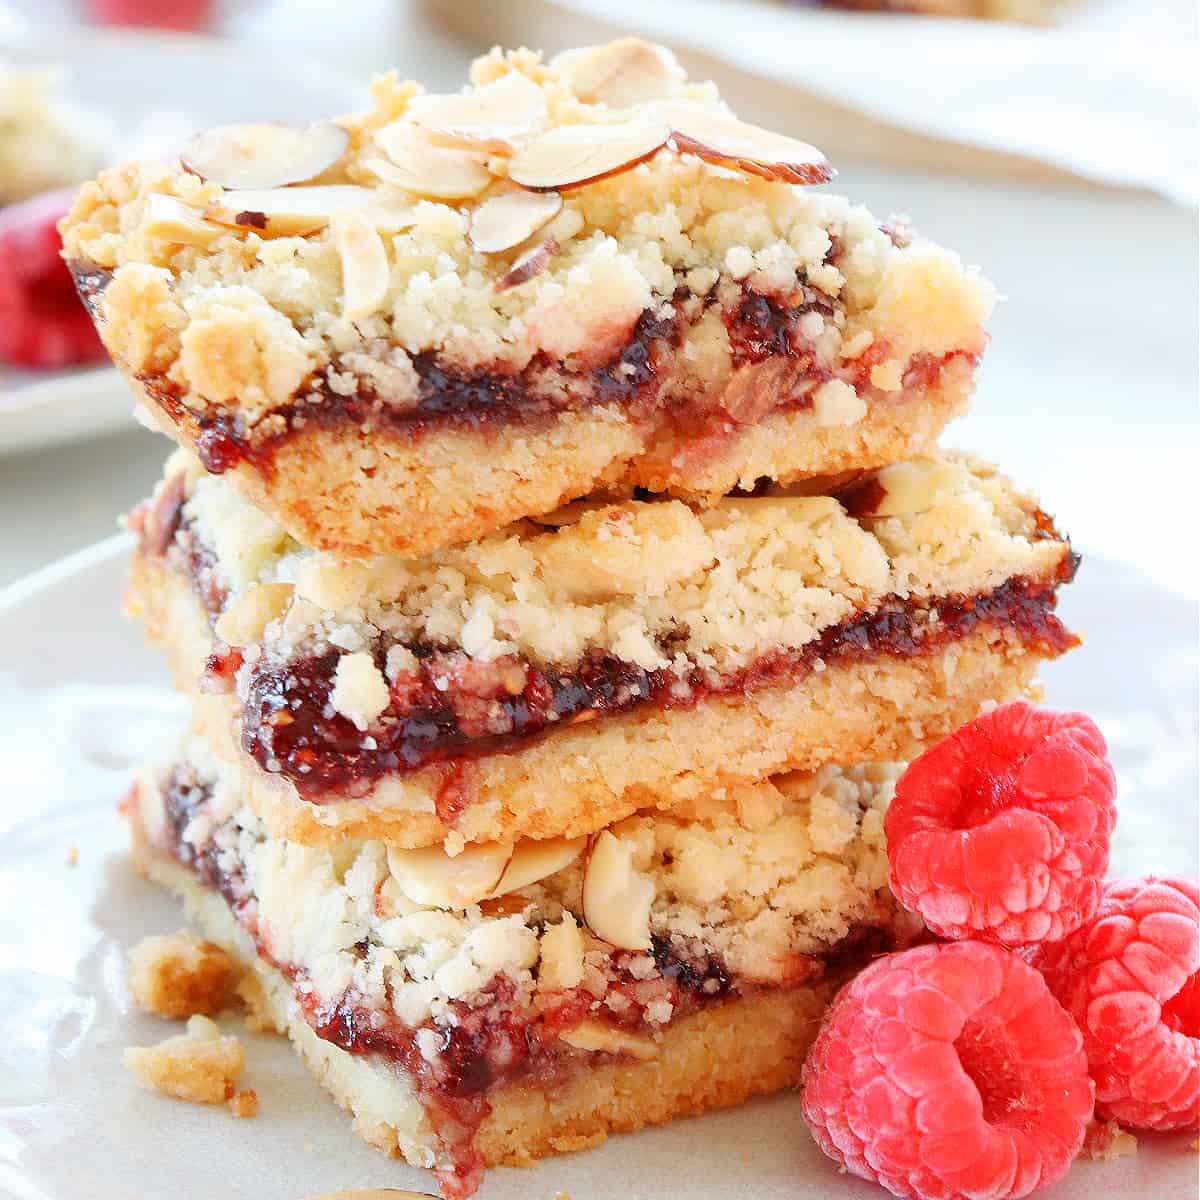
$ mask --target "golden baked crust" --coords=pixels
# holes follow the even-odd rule
[[[821,425],[810,408],[772,413],[741,431],[729,452],[687,459],[687,439],[666,426],[648,434],[609,407],[565,413],[548,428],[449,429],[415,440],[356,425],[299,428],[272,449],[269,473],[249,461],[239,461],[224,473],[251,503],[268,513],[300,544],[353,559],[386,554],[416,555],[478,539],[522,517],[546,513],[599,488],[621,493],[640,488],[708,504],[737,487],[752,488],[761,477],[788,483],[816,476],[868,469],[931,452],[947,423],[966,411],[974,385],[974,366],[962,358],[948,364],[935,383],[922,388],[904,387],[851,425]],[[203,426],[185,412],[176,421],[162,413],[146,386],[126,369],[125,376],[155,427],[195,451]]]
[[[198,694],[198,669],[212,646],[208,619],[186,579],[156,560],[140,557],[134,563],[129,608],[144,621],[148,637],[166,648],[177,686],[193,695],[193,725],[218,755],[239,766],[248,802],[274,837],[325,846],[348,837],[377,839],[402,846],[573,836],[616,821],[640,809],[669,809],[726,786],[788,770],[815,770],[825,764],[904,760],[978,714],[982,705],[1032,693],[1043,650],[1028,645],[1013,631],[986,626],[921,657],[836,664],[796,685],[765,687],[746,696],[710,698],[688,709],[644,709],[563,729],[534,744],[476,761],[464,782],[471,799],[452,825],[436,816],[436,800],[445,778],[436,768],[384,779],[367,797],[329,797],[320,805],[304,801],[286,779],[263,772],[242,752],[235,724],[237,704],[232,696]]]
[[[861,207],[796,185],[829,177],[819,151],[737,123],[709,84],[688,84],[667,50],[630,40],[542,61],[525,50],[477,61],[465,96],[437,98],[388,76],[376,81],[374,108],[307,135],[343,146],[314,178],[287,178],[292,187],[239,192],[180,165],[110,170],[84,189],[63,226],[65,246],[108,348],[160,425],[274,515],[299,540],[349,556],[429,552],[604,487],[646,487],[707,500],[764,475],[781,481],[873,466],[924,448],[967,398],[994,294],[950,252],[882,227]],[[586,179],[522,173],[521,156],[585,135],[602,146],[660,129],[662,140]],[[526,112],[521,130],[486,137],[437,124],[430,113],[515,92]],[[479,226],[489,206],[514,200],[547,205],[548,222],[516,243],[485,242]],[[720,156],[685,129],[692,122],[738,133],[777,152]],[[447,155],[468,178],[457,194],[447,195]],[[811,160],[799,172],[787,155]],[[440,169],[419,169],[432,154]]]

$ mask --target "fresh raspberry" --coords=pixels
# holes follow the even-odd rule
[[[1200,1128],[1200,889],[1194,880],[1150,877],[1141,880],[1109,882],[1093,920],[1061,943],[1038,947],[1031,957],[1051,989],[1079,1024],[1097,1093],[1097,1116],[1129,1127],[1162,1131]]]
[[[91,319],[77,297],[71,276],[60,255],[62,245],[56,224],[71,205],[71,190],[48,193],[0,210],[0,360],[10,365],[36,369],[54,369],[105,357]]]
[[[901,903],[920,914],[932,931],[948,939],[975,936],[1012,946],[1061,939],[1089,919],[1095,911],[1109,856],[1109,841],[1116,817],[1115,776],[1107,759],[1104,739],[1092,721],[1080,713],[1059,713],[1018,701],[1001,706],[969,723],[915,760],[901,777],[885,819],[891,887]]]
[[[927,945],[880,959],[839,992],[804,1066],[803,1115],[822,1151],[856,1175],[877,1182],[898,1196],[932,1200],[1007,1200],[1027,1195],[1063,1176],[1080,1147],[1093,1112],[1093,1092],[1079,1030],[1036,972],[1016,955],[979,940]]]

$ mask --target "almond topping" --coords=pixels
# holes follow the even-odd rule
[[[387,159],[369,158],[362,164],[380,179],[412,193],[437,199],[456,200],[476,197],[494,181],[481,154],[461,149],[435,145],[421,129],[406,121],[397,120],[377,131],[374,139],[386,155]]]
[[[496,80],[469,92],[452,95],[419,95],[410,100],[405,117],[427,130],[432,138],[444,145],[459,146],[505,154],[510,153],[518,142],[532,134],[542,125],[546,115],[546,100],[541,88],[520,72],[513,71]]]
[[[499,292],[526,283],[542,272],[559,249],[558,244],[554,238],[548,237],[519,258],[505,275],[495,282],[495,290]]]
[[[927,511],[944,502],[949,496],[964,491],[968,483],[966,471],[959,463],[926,460],[897,463],[879,470],[874,477],[875,490],[874,502],[855,515],[871,517],[905,516]]]
[[[219,126],[197,135],[180,154],[181,165],[191,173],[229,189],[265,189],[306,182],[319,176],[339,161],[349,146],[349,133],[343,128],[329,120],[304,127],[265,122]]]
[[[484,201],[471,215],[468,236],[473,248],[481,253],[490,254],[502,252],[520,244],[552,220],[562,208],[562,197],[556,192],[543,193],[516,191],[492,197]]]
[[[174,197],[160,193],[152,193],[147,197],[142,226],[144,233],[175,243],[190,245],[206,245],[228,231],[221,225],[204,219],[201,210],[185,204]]]
[[[584,849],[586,838],[582,836],[577,838],[525,839],[516,846],[510,861],[491,895],[498,897],[514,891],[547,877],[561,870],[575,860]]]
[[[334,213],[350,209],[366,210],[378,201],[374,189],[353,185],[324,185],[320,186],[226,192],[203,212],[204,217],[230,227],[253,231],[264,237],[306,236],[327,227]]]
[[[370,315],[382,305],[388,288],[390,274],[386,248],[380,235],[359,211],[342,209],[331,218],[331,235],[341,261],[343,281],[343,315],[352,320]]]
[[[698,104],[675,102],[659,106],[655,113],[671,125],[673,142],[680,153],[690,153],[708,162],[774,181],[805,185],[821,184],[830,180],[835,173],[823,153],[807,143],[745,123],[730,115]]]
[[[590,849],[582,890],[583,917],[593,934],[612,945],[629,950],[647,950],[651,948],[649,917],[655,889],[651,879],[634,869],[630,847],[606,829],[595,838]]]
[[[573,601],[591,603],[623,595],[662,595],[669,587],[701,572],[714,560],[714,547],[700,520],[680,501],[664,501],[631,506],[613,505],[585,510],[574,523],[565,523],[556,534],[543,536],[529,545],[537,559],[540,575],[547,588]]]
[[[245,646],[259,641],[266,626],[285,612],[292,599],[293,589],[290,583],[275,582],[253,586],[234,598],[229,606],[216,621],[214,631],[219,638],[230,646]]]
[[[627,37],[599,46],[568,51],[557,56],[550,65],[566,79],[577,97],[587,103],[602,103],[610,107],[626,107],[656,99],[668,94],[685,79],[685,73],[672,52],[664,46],[633,37]]]
[[[560,1034],[561,1040],[576,1048],[591,1052],[600,1052],[631,1057],[640,1061],[649,1061],[659,1057],[659,1047],[651,1038],[633,1034],[617,1027],[590,1018],[586,1018],[576,1026]]]
[[[509,164],[509,178],[514,182],[535,191],[561,190],[586,184],[632,168],[655,154],[668,140],[670,128],[664,121],[636,119],[619,124],[571,125],[553,129],[534,140],[514,155]]]
[[[493,894],[514,854],[512,846],[504,844],[472,844],[452,859],[438,846],[406,850],[389,846],[388,859],[391,872],[405,895],[414,903],[440,908],[466,908]]]

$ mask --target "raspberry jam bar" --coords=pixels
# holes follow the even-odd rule
[[[970,395],[993,290],[953,254],[813,187],[833,174],[816,148],[736,120],[709,84],[688,82],[668,50],[629,39],[543,61],[527,50],[481,58],[464,93],[438,97],[388,75],[376,80],[368,112],[299,129],[272,125],[223,127],[196,138],[174,165],[115,168],[84,189],[63,225],[66,255],[107,346],[153,420],[303,544],[349,557],[422,553],[474,539],[603,488],[628,496],[636,489],[708,503],[732,490],[874,467],[925,452]]]
[[[676,500],[587,502],[423,559],[384,557],[360,564],[304,548],[229,485],[177,452],[156,495],[130,518],[140,537],[128,607],[169,651],[178,683],[195,696],[195,727],[242,773],[247,800],[274,836],[321,844],[346,836],[379,838],[404,847],[578,835],[647,807],[671,807],[719,786],[784,770],[909,756],[974,716],[983,702],[1010,699],[1030,686],[1037,664],[1076,644],[1053,612],[1057,589],[1074,571],[1075,556],[1036,504],[988,466],[953,455],[894,464],[823,495],[771,494],[731,498],[697,511]]]
[[[613,1130],[632,1129],[796,1084],[802,1059],[837,982],[872,955],[912,940],[920,925],[897,908],[888,891],[883,816],[898,767],[827,768],[815,776],[781,776],[703,799],[672,816],[635,816],[584,839],[474,845],[452,859],[439,850],[402,851],[372,840],[318,849],[271,839],[241,794],[238,774],[193,742],[171,764],[144,772],[125,805],[139,869],[184,897],[206,935],[229,952],[258,984],[247,987],[258,1020],[290,1035],[301,1056],[355,1119],[355,1130],[380,1149],[436,1171],[444,1197],[470,1196],[488,1164],[526,1164],[538,1157],[593,1145]]]

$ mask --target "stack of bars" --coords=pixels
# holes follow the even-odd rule
[[[988,465],[936,447],[943,425],[968,403],[993,294],[954,254],[813,187],[833,174],[818,150],[737,121],[709,84],[688,83],[666,49],[630,40],[558,56],[494,52],[476,63],[464,93],[439,97],[383,76],[367,113],[310,127],[228,126],[197,138],[175,165],[112,170],[84,189],[64,226],[66,253],[103,336],[151,421],[180,443],[155,494],[128,519],[138,539],[127,606],[164,650],[195,715],[187,744],[143,773],[126,807],[138,868],[183,897],[199,925],[257,977],[257,1015],[287,1035],[369,1142],[436,1171],[445,1196],[469,1196],[486,1167],[589,1146],[607,1135],[792,1086],[834,988],[869,957],[920,935],[889,895],[882,818],[901,762],[994,703],[1030,690],[1038,664],[1075,644],[1052,610],[1076,560],[1039,506]]]

